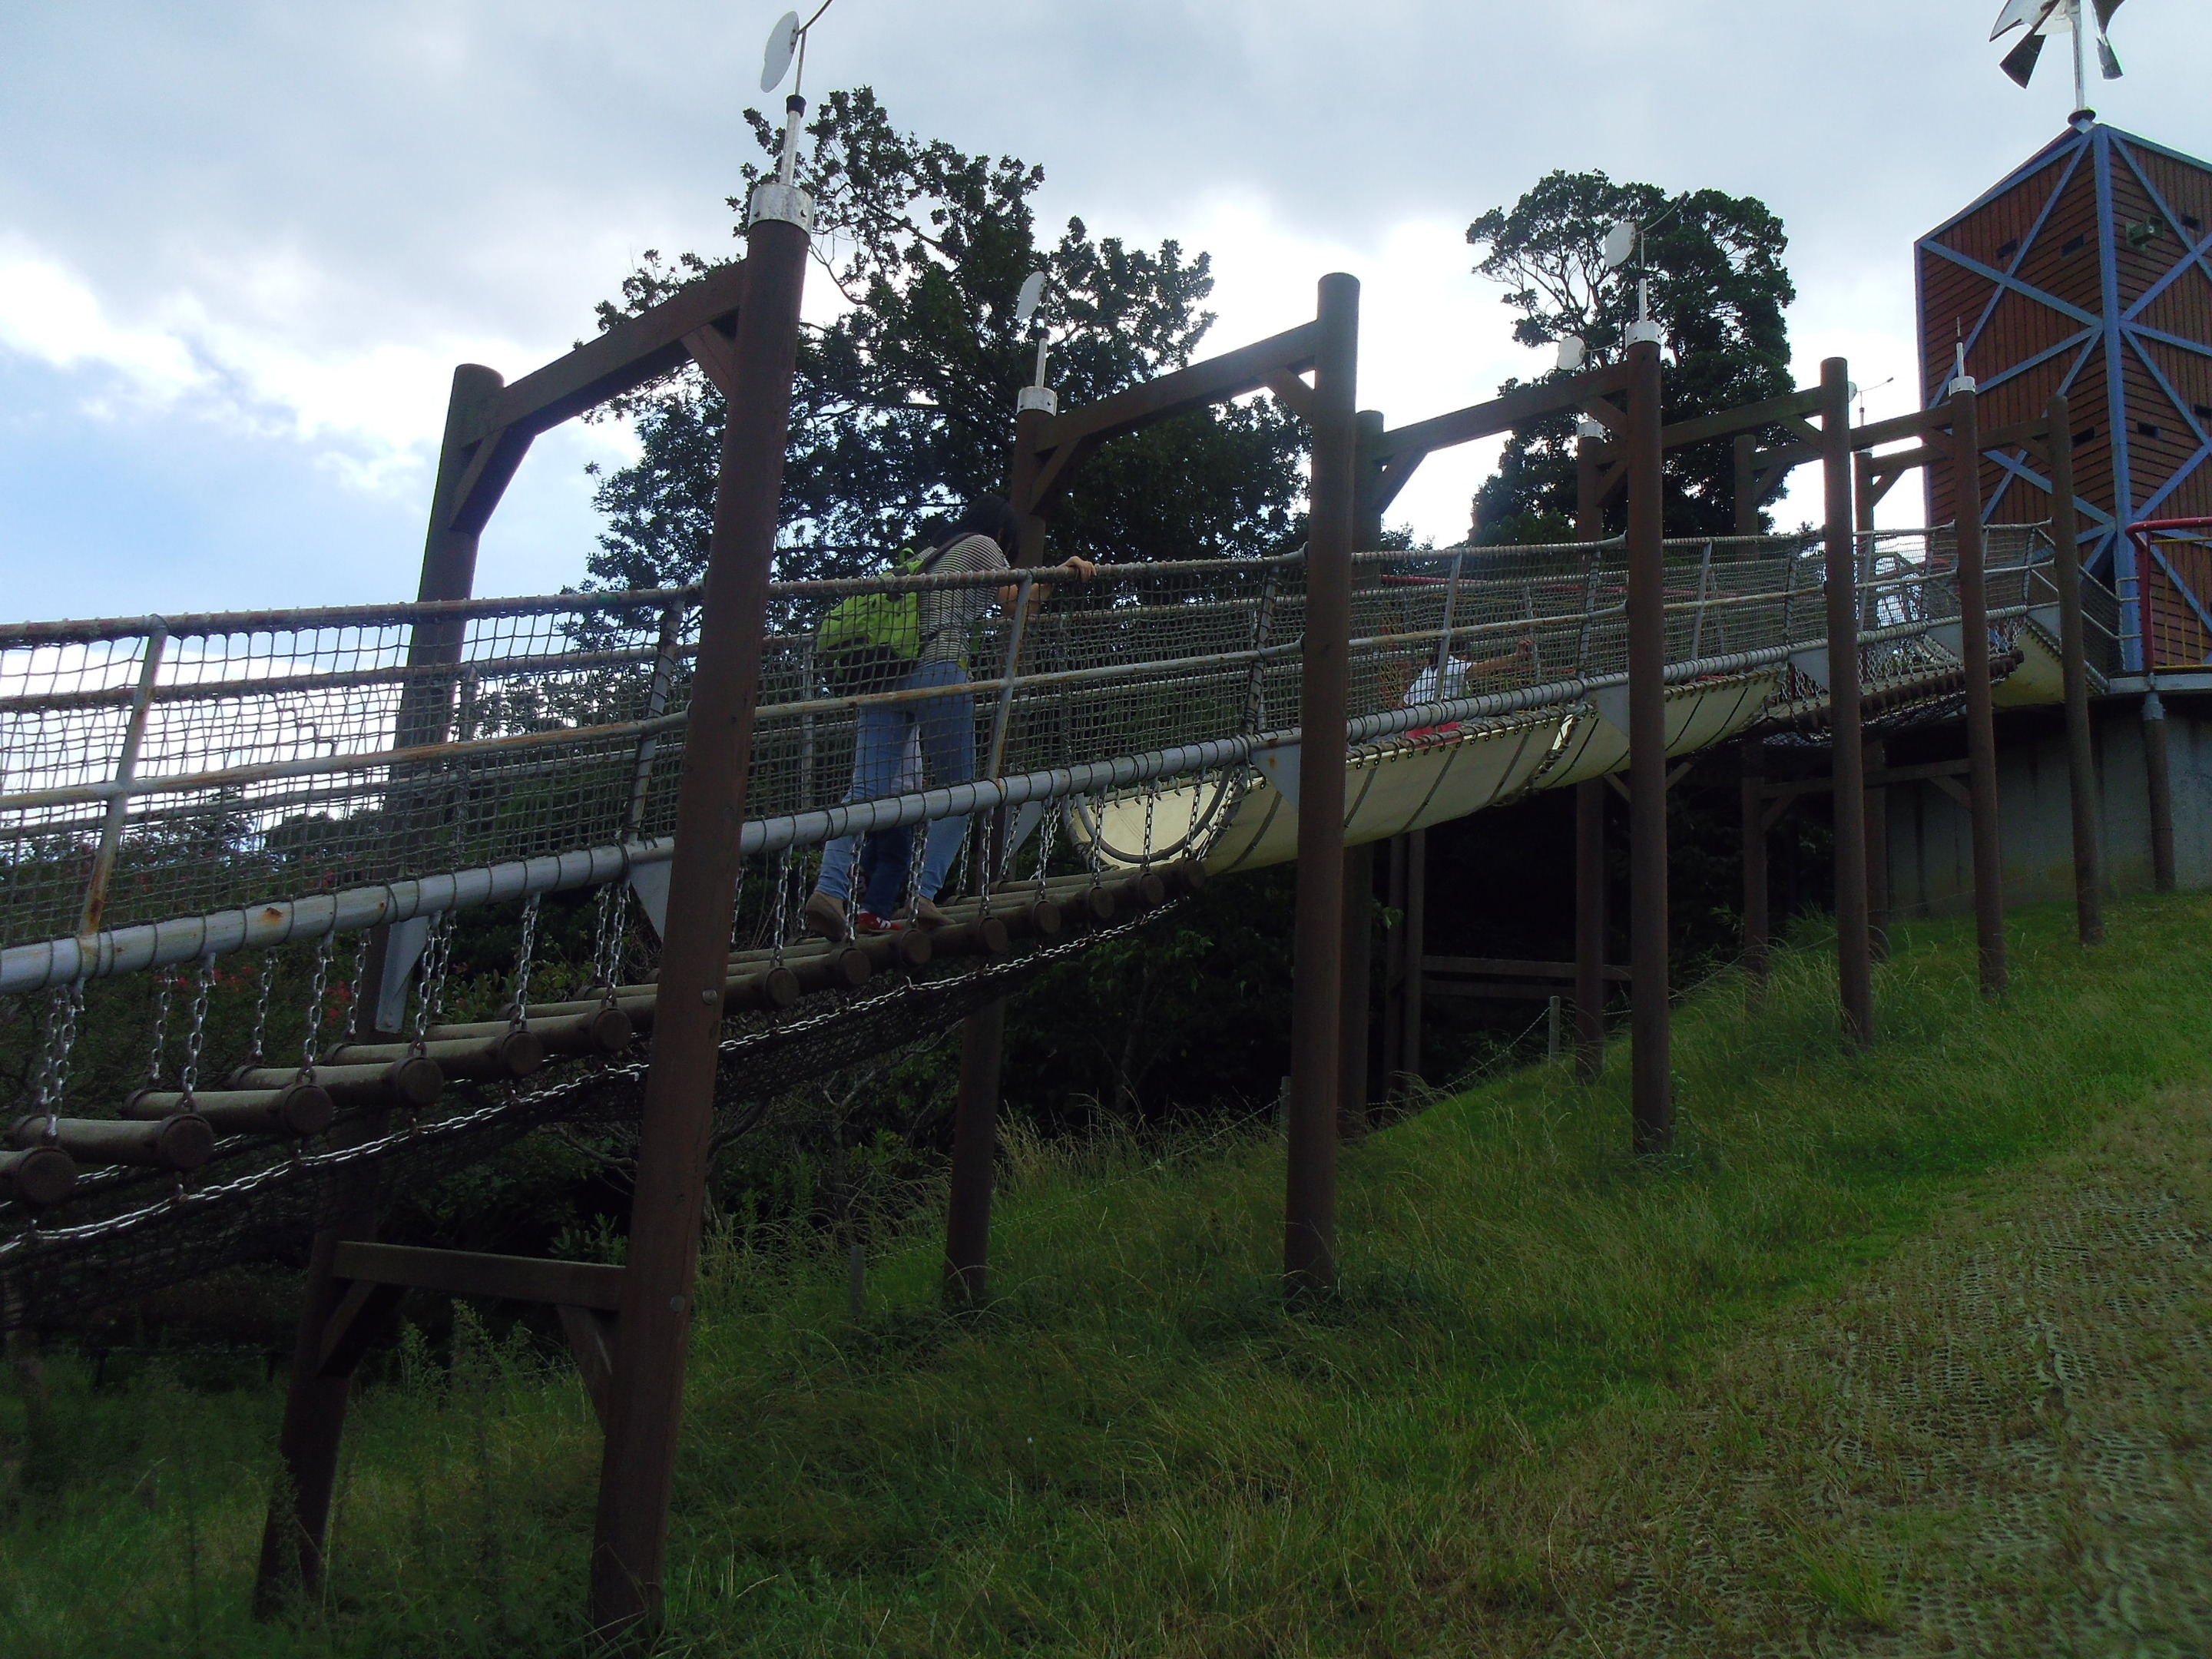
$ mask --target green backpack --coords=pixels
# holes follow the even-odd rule
[[[911,590],[895,592],[863,592],[848,596],[830,609],[816,632],[816,659],[834,696],[858,696],[889,690],[907,674],[919,657],[922,646],[919,622],[919,595]],[[951,544],[918,551],[908,547],[893,560],[891,574],[902,576],[925,574]]]

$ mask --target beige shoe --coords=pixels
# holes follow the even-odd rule
[[[801,918],[807,931],[833,942],[843,942],[850,933],[842,902],[817,890],[810,896],[802,908]]]
[[[926,929],[934,929],[950,925],[951,920],[931,899],[917,896],[909,905],[902,908],[899,913],[899,919],[908,921]]]

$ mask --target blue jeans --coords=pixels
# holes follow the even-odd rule
[[[893,795],[910,727],[917,727],[932,787],[947,787],[971,781],[975,773],[973,697],[964,690],[906,703],[864,705],[859,711],[853,781],[846,802],[881,799]],[[917,893],[934,900],[967,834],[968,819],[953,816],[929,823]],[[849,898],[857,836],[847,836],[826,842],[817,890],[843,902]],[[966,670],[958,661],[921,663],[896,689],[901,690],[967,685]],[[880,860],[870,885],[870,906],[906,871],[896,856]]]

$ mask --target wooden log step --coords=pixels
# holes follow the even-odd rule
[[[890,933],[856,936],[850,944],[867,956],[872,972],[882,972],[917,969],[927,965],[933,957],[936,930],[905,927]]]
[[[545,1055],[544,1045],[532,1030],[500,1028],[495,1036],[424,1042],[419,1053],[436,1064],[445,1078],[492,1082],[520,1079],[532,1075],[542,1066]],[[332,1049],[328,1057],[332,1066],[404,1061],[417,1052],[409,1042],[347,1043]]]
[[[619,1005],[599,1000],[574,1005],[547,1005],[570,1007],[574,1011],[552,1016],[534,1006],[528,1011],[530,1033],[539,1041],[546,1055],[572,1057],[619,1054],[626,1051],[636,1036],[635,1024]],[[498,1038],[512,1030],[510,1020],[492,1021],[430,1026],[426,1035],[429,1043]]]
[[[803,993],[799,980],[788,968],[763,965],[732,973],[726,982],[725,1008],[730,1013],[754,1011],[779,1012],[793,1005]],[[659,987],[648,982],[614,988],[614,1008],[631,1024],[634,1034],[647,1032],[653,1026]],[[542,1030],[563,1020],[591,1017],[607,1007],[605,994],[586,1000],[530,1006],[531,1030]],[[433,1029],[432,1035],[507,1030],[503,1024]],[[825,952],[808,952],[808,960],[826,961]],[[549,1052],[565,1052],[549,1044]]]
[[[58,1146],[42,1146],[0,1153],[0,1194],[30,1206],[45,1206],[61,1202],[73,1189],[76,1178],[76,1166],[70,1156]]]
[[[1063,916],[1060,906],[1050,899],[1038,900],[1032,897],[1024,902],[1012,902],[994,898],[988,914],[1003,923],[1012,939],[1048,939],[1057,936],[1063,929]]]
[[[201,1091],[191,1094],[141,1090],[130,1096],[121,1109],[125,1118],[155,1121],[187,1109],[204,1118],[220,1133],[257,1133],[302,1139],[325,1132],[335,1119],[336,1105],[328,1091],[316,1083],[300,1079],[283,1088],[270,1090]]]
[[[866,951],[849,941],[830,951],[787,957],[785,969],[793,975],[802,993],[810,994],[823,990],[856,989],[866,984],[875,969]]]
[[[1011,948],[1011,933],[1005,919],[988,914],[979,919],[955,922],[931,932],[935,948],[946,957],[994,957],[1005,955]]]
[[[193,1113],[178,1113],[155,1121],[61,1118],[56,1121],[53,1144],[78,1164],[141,1165],[189,1173],[208,1162],[215,1148],[215,1132],[206,1119]],[[33,1115],[18,1119],[9,1132],[9,1144],[28,1151],[46,1145],[46,1118]]]
[[[725,1010],[731,1012],[751,1011],[780,1012],[794,1005],[804,993],[797,975],[787,967],[775,966],[736,976],[730,980]]]
[[[319,1064],[313,1068],[313,1079],[339,1108],[392,1105],[422,1107],[433,1103],[442,1091],[447,1078],[439,1062],[430,1057],[410,1055],[405,1059],[381,1063]],[[298,1073],[288,1068],[247,1068],[234,1073],[228,1084],[232,1091],[275,1090],[297,1081]]]

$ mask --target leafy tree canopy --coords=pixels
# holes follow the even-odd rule
[[[1075,218],[1050,246],[1039,246],[1031,199],[1044,179],[1042,167],[900,132],[867,87],[830,94],[808,125],[800,173],[817,200],[816,261],[836,290],[836,320],[803,330],[785,488],[784,577],[843,574],[870,568],[949,505],[1006,489],[1017,392],[1034,374],[1034,347],[1014,324],[1017,290],[1030,270],[1044,269],[1054,341],[1049,380],[1070,408],[1187,364],[1212,323],[1210,258],[1168,240],[1152,252],[1092,234]],[[1169,422],[1109,447],[1079,474],[1053,518],[1050,557],[1176,558],[1273,550],[1300,533],[1304,426],[1269,398]],[[608,522],[589,567],[595,585],[628,588],[696,580],[704,567],[723,403],[695,368],[688,368],[620,405],[635,417],[641,459],[605,477],[595,497]],[[693,252],[668,260],[651,251],[599,314],[602,329],[658,302],[717,263]],[[774,161],[781,134],[758,111],[746,112],[767,162],[743,169],[748,188]]]
[[[1603,172],[1553,172],[1508,209],[1493,208],[1469,225],[1466,240],[1484,252],[1474,272],[1506,286],[1503,303],[1517,313],[1514,337],[1534,348],[1573,334],[1583,338],[1592,366],[1619,360],[1626,328],[1637,318],[1637,277],[1649,276],[1651,309],[1674,358],[1664,376],[1664,418],[1673,421],[1781,396],[1792,387],[1784,309],[1796,293],[1781,258],[1788,242],[1780,220],[1759,200],[1706,189],[1671,198],[1651,184],[1613,182]],[[1576,505],[1574,418],[1563,416],[1515,432],[1477,499],[1485,541],[1563,540],[1571,535]],[[1734,527],[1732,453],[1726,441],[1670,453],[1666,464],[1666,520],[1668,534],[1725,534]],[[1601,246],[1609,225],[1622,218],[1649,226],[1640,253],[1619,272],[1606,271]]]

